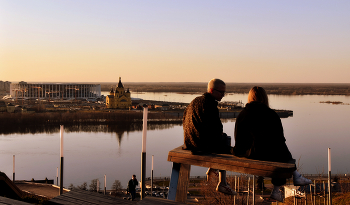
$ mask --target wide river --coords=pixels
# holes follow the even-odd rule
[[[294,110],[294,116],[282,119],[287,144],[293,156],[297,160],[299,169],[302,173],[313,174],[328,174],[327,148],[331,148],[332,164],[332,174],[349,174],[350,167],[350,96],[291,96],[269,95],[270,108]],[[102,188],[105,174],[107,177],[107,189],[110,189],[115,180],[120,180],[124,189],[132,174],[136,174],[140,181],[141,163],[141,149],[142,129],[132,129],[105,131],[101,128],[76,131],[72,130],[65,130],[64,139],[64,186],[68,187],[71,183],[76,186],[85,182],[89,185],[92,179],[99,179]],[[41,179],[47,178],[56,180],[57,168],[60,164],[60,142],[59,127],[55,131],[48,133],[0,134],[0,171],[5,172],[12,180],[13,164],[13,155],[15,155],[15,161],[16,179],[20,180]],[[151,176],[151,169],[152,155],[154,155],[154,177],[170,177],[172,163],[167,161],[168,151],[183,144],[183,132],[182,127],[179,123],[174,125],[160,126],[148,130],[146,151],[147,157],[147,176]],[[182,102],[189,102],[200,94],[154,93],[132,93],[132,98],[139,98],[151,100],[158,100]],[[235,119],[223,120],[224,130],[228,135],[232,136],[232,146],[234,146],[233,136],[235,123]],[[247,94],[228,94],[222,101],[241,101],[246,104]],[[206,168],[192,166],[191,176],[204,176]],[[344,104],[333,105],[335,104],[320,103],[320,101],[340,101]]]

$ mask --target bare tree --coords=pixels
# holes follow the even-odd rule
[[[93,179],[92,181],[91,179],[91,184],[89,185],[89,189],[90,191],[94,191],[95,192],[100,190],[97,190],[97,187],[100,187],[100,181],[99,183],[98,179]],[[97,183],[98,181],[98,185]]]
[[[112,186],[112,190],[119,191],[122,189],[122,186],[120,181],[119,180],[115,180]]]
[[[69,190],[73,190],[75,188],[73,184],[71,183],[68,188]]]
[[[76,187],[79,189],[83,190],[87,190],[87,183],[85,182],[81,185]]]

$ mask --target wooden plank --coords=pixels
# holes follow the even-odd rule
[[[78,201],[93,204],[115,204],[115,198],[114,198],[93,192],[81,190],[74,190],[70,192],[60,196],[64,196],[66,199],[70,199],[72,201],[76,202]]]
[[[223,158],[223,156],[217,155],[213,157],[212,155],[194,155],[189,154],[185,155],[179,155],[169,156],[169,161],[180,163],[192,164],[193,165],[205,167],[209,167],[239,172],[243,172],[242,167],[245,171],[250,172],[249,169],[256,170],[264,170],[268,172],[276,172],[276,174],[279,172],[289,172],[290,168],[293,172],[296,166],[293,164],[282,163],[270,162],[265,162],[256,160],[246,159],[242,160],[242,159],[232,157],[228,158]]]
[[[296,169],[295,164],[284,163],[265,161],[256,160],[238,157],[233,155],[225,154],[216,154],[198,155],[194,155],[188,150],[182,150],[181,146],[170,151],[168,157],[168,161],[183,164],[181,163],[187,164],[224,170],[255,175],[263,176],[268,177],[285,178],[289,178],[292,176],[292,172]]]
[[[12,199],[4,197],[1,197],[0,195],[0,204],[19,205],[30,205],[32,204],[28,203]]]
[[[182,163],[180,166],[179,178],[177,188],[177,192],[176,196],[175,201],[179,202],[186,203],[187,197],[187,191],[189,183],[190,171],[191,165]]]
[[[80,204],[76,202],[72,202],[71,200],[64,197],[56,198],[56,197],[54,198],[50,200],[49,200],[48,204],[51,205],[58,205],[62,204],[67,205],[73,205]]]
[[[69,192],[65,193],[50,200],[50,204],[89,204],[93,205],[104,204],[134,204],[130,201],[126,200],[109,196],[108,196],[94,192],[87,191],[83,190],[76,189]]]
[[[140,201],[137,202],[137,205],[175,205],[186,204],[184,203],[176,202],[169,200],[161,198],[155,197],[146,197],[144,198]]]

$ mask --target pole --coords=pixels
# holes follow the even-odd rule
[[[249,205],[249,197],[250,183],[250,177],[248,178],[247,191],[247,205]]]
[[[332,205],[331,189],[331,148],[328,148],[328,185],[329,201],[329,205]]]
[[[13,183],[15,183],[15,155],[13,155]]]
[[[316,180],[314,180],[314,195],[313,193],[314,204],[316,205]]]
[[[313,202],[313,197],[312,194],[313,196],[312,191],[312,184],[310,184],[310,196],[311,204],[315,204]]]
[[[241,191],[240,190],[240,178],[238,176],[238,190],[237,188],[238,191],[237,192]]]
[[[97,182],[97,193],[99,193],[100,186],[99,182],[98,178],[96,184]]]
[[[151,178],[151,195],[152,197],[153,189],[153,172],[154,168],[153,170],[154,166],[154,155],[152,155],[152,163]]]
[[[57,169],[56,180],[56,184],[58,187],[58,166]]]
[[[145,196],[145,182],[146,166],[146,152],[142,152],[141,155],[141,199],[142,201]]]
[[[106,175],[104,175],[104,195],[106,195]]]
[[[324,204],[326,204],[326,193],[325,186],[325,182],[323,180],[323,185],[324,199]]]
[[[64,126],[62,125],[60,125],[60,159],[61,157],[60,166],[60,186],[59,195],[63,194],[63,166],[64,162],[63,151],[63,140]]]
[[[237,191],[237,176],[235,174],[235,191]]]
[[[145,187],[146,163],[146,145],[147,127],[147,121],[148,109],[147,105],[144,105],[143,116],[143,126],[142,141],[142,145],[141,162],[141,201],[145,196]]]
[[[252,187],[253,185],[252,189],[253,199],[252,200],[252,204],[255,205],[255,175],[253,175],[253,183]]]
[[[235,174],[235,192],[237,192],[237,177]],[[234,205],[236,205],[236,195],[234,195]]]
[[[296,205],[296,190],[294,188],[293,192],[294,196],[294,205]]]

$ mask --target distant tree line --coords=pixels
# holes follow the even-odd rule
[[[68,188],[68,189],[72,190],[75,189],[86,190],[90,191],[97,192],[101,190],[104,190],[104,187],[101,187],[101,184],[99,180],[97,179],[92,179],[88,188],[87,182],[84,182],[83,184],[75,186],[71,183]],[[122,186],[120,181],[119,180],[115,180],[111,188],[112,190],[116,192],[121,191],[123,187]]]
[[[350,84],[345,84],[329,83],[327,84],[319,83],[256,83],[226,83],[226,89],[228,93],[248,93],[250,89],[254,86],[260,86],[264,88],[268,94],[285,95],[350,95]],[[148,82],[144,83],[124,83],[124,88],[129,88],[131,92],[166,92],[189,93],[201,93],[206,91],[207,83],[199,82],[195,83],[183,82],[184,83],[165,82],[153,83]],[[115,87],[115,84],[108,83],[104,83],[100,85],[102,91],[110,91],[110,89]]]

